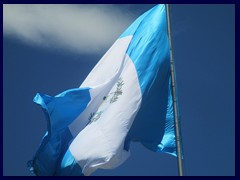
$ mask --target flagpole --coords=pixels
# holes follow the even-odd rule
[[[178,113],[177,99],[176,92],[175,73],[173,57],[172,48],[171,34],[170,17],[170,9],[169,4],[166,4],[167,20],[168,28],[168,32],[170,51],[170,65],[172,84],[172,94],[173,100],[174,118],[175,132],[176,144],[177,152],[178,168],[178,172],[179,176],[183,176],[183,156],[181,139],[180,126],[179,124]]]

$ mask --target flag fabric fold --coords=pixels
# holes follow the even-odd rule
[[[164,152],[176,156],[172,94],[171,89],[169,42],[168,39],[166,13],[165,5],[157,5],[139,17],[116,41],[101,59],[89,74],[79,88],[71,89],[64,92],[54,97],[42,94],[37,94],[34,99],[34,102],[40,105],[45,113],[47,118],[47,132],[43,138],[39,148],[32,161],[29,162],[30,169],[37,175],[89,175],[99,168],[104,169],[112,169],[122,164],[130,155],[130,143],[133,141],[141,142],[146,148],[156,152]]]

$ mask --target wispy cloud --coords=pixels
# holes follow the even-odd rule
[[[50,48],[62,48],[84,54],[89,53],[99,53],[104,49],[109,47],[113,42],[135,18],[131,14],[120,11],[115,5],[74,5],[70,4],[66,5],[36,5],[30,4],[26,5],[22,4],[3,4],[3,30],[4,36],[13,36],[29,44]]]

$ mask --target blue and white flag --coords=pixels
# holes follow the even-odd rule
[[[54,97],[42,94],[37,94],[34,99],[34,102],[40,105],[46,114],[48,125],[47,131],[33,160],[29,162],[30,169],[37,175],[89,175],[99,168],[104,169],[111,169],[116,167],[123,163],[130,155],[129,145],[131,141],[136,141],[140,142],[147,148],[153,151],[169,153],[176,156],[176,150],[174,128],[173,108],[171,88],[170,63],[170,54],[167,27],[166,10],[165,5],[158,5],[153,8],[142,15],[121,35],[101,59],[84,81],[79,88],[68,90]]]

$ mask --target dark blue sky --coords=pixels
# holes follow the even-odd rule
[[[186,175],[215,175],[219,176],[226,175],[235,175],[235,5],[171,5],[172,41],[177,77],[179,105],[182,123],[182,131],[185,160],[184,165]],[[9,34],[3,36],[3,126],[3,175],[30,175],[26,165],[27,161],[33,157],[46,130],[46,121],[41,109],[31,101],[37,92],[55,95],[69,88],[78,87],[111,44],[107,47],[102,48],[98,53],[90,54],[82,54],[58,48],[42,48],[31,43],[25,42]],[[149,151],[139,144],[135,143],[131,148],[131,157],[121,166],[113,170],[98,170],[92,175],[160,175],[173,176],[177,175],[177,159],[167,154],[160,154]],[[132,12],[132,17],[136,18],[143,12],[155,5],[115,5],[121,13]],[[112,43],[117,39],[118,35],[112,38]]]

